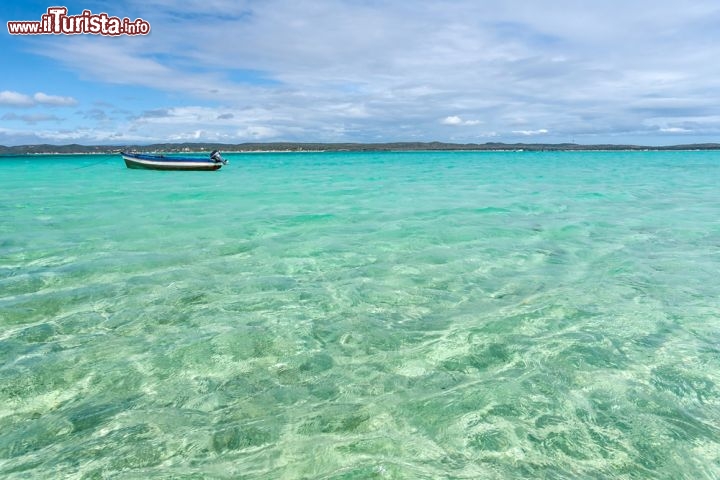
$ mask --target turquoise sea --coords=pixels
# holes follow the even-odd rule
[[[504,479],[527,478],[566,479],[720,479],[720,152],[467,152],[226,154],[232,163],[218,172],[158,172],[126,169],[120,156],[41,156],[0,158],[0,476],[4,479],[47,478],[96,479]]]

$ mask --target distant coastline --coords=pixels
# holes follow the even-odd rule
[[[162,143],[147,145],[113,145],[91,146],[77,144],[59,145],[42,144],[38,145],[0,146],[0,156],[44,154],[116,154],[122,151],[139,151],[173,153],[208,152],[216,149],[225,152],[307,152],[374,151],[378,152],[385,151],[596,151],[600,150],[619,151],[662,151],[685,150],[720,150],[720,143],[710,143],[661,146],[653,146],[610,144],[583,145],[571,143],[548,144],[536,143],[469,143],[465,144],[436,142],[351,143],[312,143],[290,142],[271,142],[265,143],[220,144],[216,143]]]

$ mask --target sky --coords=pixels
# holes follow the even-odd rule
[[[10,35],[6,21],[37,20],[58,2],[17,0],[1,4],[0,62],[0,145],[52,144],[121,145],[175,142],[354,142],[437,141],[463,143],[500,142],[663,145],[720,142],[720,3],[716,0],[671,1],[667,0],[416,0],[93,0],[64,2],[70,16],[87,11],[149,22],[149,35]]]

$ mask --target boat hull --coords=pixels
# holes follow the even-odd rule
[[[219,170],[223,164],[215,161],[189,157],[166,157],[158,155],[135,154],[121,153],[127,167],[131,169],[166,170],[185,171],[210,171]]]

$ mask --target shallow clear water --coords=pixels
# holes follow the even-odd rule
[[[720,152],[420,153],[229,154],[231,164],[218,172],[162,172],[127,170],[118,156],[0,158],[0,474],[5,478],[669,478],[719,478],[720,466]]]

